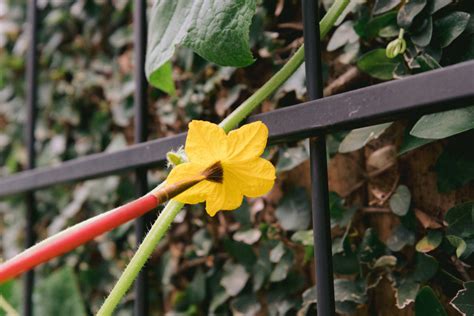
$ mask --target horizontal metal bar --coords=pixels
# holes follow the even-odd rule
[[[250,121],[261,120],[266,123],[270,131],[270,139],[272,143],[294,139],[304,138],[318,133],[369,125],[405,117],[415,117],[419,115],[474,104],[474,60],[441,69],[420,74],[403,79],[380,84],[301,104],[253,116]],[[0,197],[70,181],[75,181],[107,175],[139,167],[156,165],[164,160],[168,151],[185,143],[185,133],[174,136],[159,139],[128,147],[127,149],[111,153],[102,153],[72,160],[53,167],[45,167],[23,172],[0,179]]]
[[[383,83],[304,103],[262,114],[251,116],[250,121],[261,120],[265,122],[271,131],[271,141],[284,141],[294,138],[305,138],[322,132],[327,133],[333,131],[371,125],[408,117],[417,117],[421,115],[460,107],[474,104],[474,61],[467,62],[389,82]]]

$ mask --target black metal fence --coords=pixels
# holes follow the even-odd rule
[[[465,106],[474,103],[474,61],[467,62],[400,80],[380,84],[326,98],[322,94],[322,81],[317,4],[316,0],[302,0],[308,96],[312,101],[250,117],[249,121],[262,120],[270,129],[270,144],[298,139],[310,138],[310,147],[313,223],[314,227],[318,312],[319,316],[334,315],[334,297],[330,227],[328,203],[327,171],[325,135],[332,131],[370,125],[402,118],[417,117],[424,114]],[[143,72],[146,48],[146,0],[134,0],[135,90],[135,142],[140,143],[118,152],[96,154],[68,161],[54,167],[35,168],[35,131],[37,90],[37,31],[39,26],[36,0],[28,0],[28,21],[29,43],[26,74],[27,102],[27,117],[25,129],[28,158],[26,171],[0,179],[0,198],[17,193],[25,193],[27,208],[26,248],[35,242],[33,227],[35,212],[34,190],[65,182],[76,181],[118,173],[127,170],[135,170],[137,195],[142,195],[148,191],[145,169],[163,163],[169,150],[184,144],[185,134],[150,141],[146,141],[146,97],[147,83]],[[148,306],[146,278],[143,271],[135,285],[135,315],[147,315]],[[25,274],[23,292],[23,315],[33,315],[32,295],[34,283],[34,271]],[[145,232],[145,218],[136,220],[136,234],[139,242],[143,237]]]

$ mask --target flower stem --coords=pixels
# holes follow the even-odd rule
[[[174,219],[180,211],[184,204],[172,200],[166,206],[149,231],[128,265],[117,282],[102,306],[97,315],[102,316],[106,316],[111,315],[115,308],[131,286],[134,280]],[[288,79],[304,61],[304,48],[303,44],[290,59],[281,69],[250,97],[245,101],[225,119],[219,124],[227,133],[239,124],[262,102]],[[350,0],[336,0],[320,22],[320,37],[324,38],[347,6]]]
[[[283,67],[260,88],[228,116],[221,122],[220,126],[227,132],[235,128],[239,124],[260,104],[286,81],[298,68],[304,62],[304,45],[302,45]],[[324,38],[347,6],[350,0],[337,0],[331,7],[320,22],[320,37]]]

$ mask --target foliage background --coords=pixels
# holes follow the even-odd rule
[[[328,137],[333,243],[337,308],[340,314],[374,315],[445,315],[428,309],[440,303],[449,315],[460,315],[448,302],[465,286],[470,289],[460,293],[472,307],[474,264],[473,162],[472,151],[466,150],[471,143],[474,111],[471,107],[464,110],[333,134]],[[236,212],[220,214],[214,218],[205,217],[201,206],[187,207],[148,263],[152,315],[174,311],[188,315],[204,315],[213,313],[255,315],[309,315],[314,312],[314,264],[310,226],[308,147],[305,141],[269,148],[264,154],[276,164],[279,175],[276,187],[265,197],[249,200]],[[39,1],[41,9],[39,95],[39,112],[37,134],[38,166],[48,166],[96,152],[117,150],[133,143],[133,78],[132,7],[130,1],[84,0],[73,1]],[[324,62],[325,94],[330,95],[468,60],[474,57],[474,7],[470,0],[412,0],[406,4],[399,0],[352,1],[348,13],[324,43]],[[288,58],[303,41],[299,0],[259,1],[250,34],[250,42],[256,63],[242,69],[215,66],[186,48],[180,48],[172,60],[177,97],[169,96],[155,89],[149,89],[150,140],[185,130],[187,122],[197,118],[217,122],[266,81]],[[38,269],[35,299],[38,315],[94,314],[133,253],[135,242],[131,223]],[[25,166],[23,135],[25,92],[24,78],[26,41],[25,26],[26,3],[6,0],[0,2],[0,176],[22,171]],[[38,213],[35,229],[41,239],[71,224],[123,203],[134,197],[133,177],[129,173],[80,183],[60,185],[36,192]],[[24,206],[21,195],[0,201],[0,224],[2,256],[6,259],[21,250]],[[289,81],[260,107],[262,112],[299,103],[305,99],[304,71],[301,67]],[[406,28],[408,49],[403,55],[389,60],[382,49],[398,35],[399,26]],[[0,286],[1,293],[12,306],[19,309],[20,281]],[[134,293],[129,294],[120,307],[119,315],[131,315]],[[151,186],[166,177],[166,169],[155,169],[148,172]],[[327,8],[332,0],[323,0],[322,7]]]

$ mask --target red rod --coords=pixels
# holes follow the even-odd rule
[[[30,269],[55,257],[65,253],[129,221],[142,215],[156,207],[159,203],[158,198],[152,194],[148,194],[140,198],[129,203],[109,211],[68,229],[57,235],[43,241],[25,251],[0,265],[0,283],[8,280]]]

